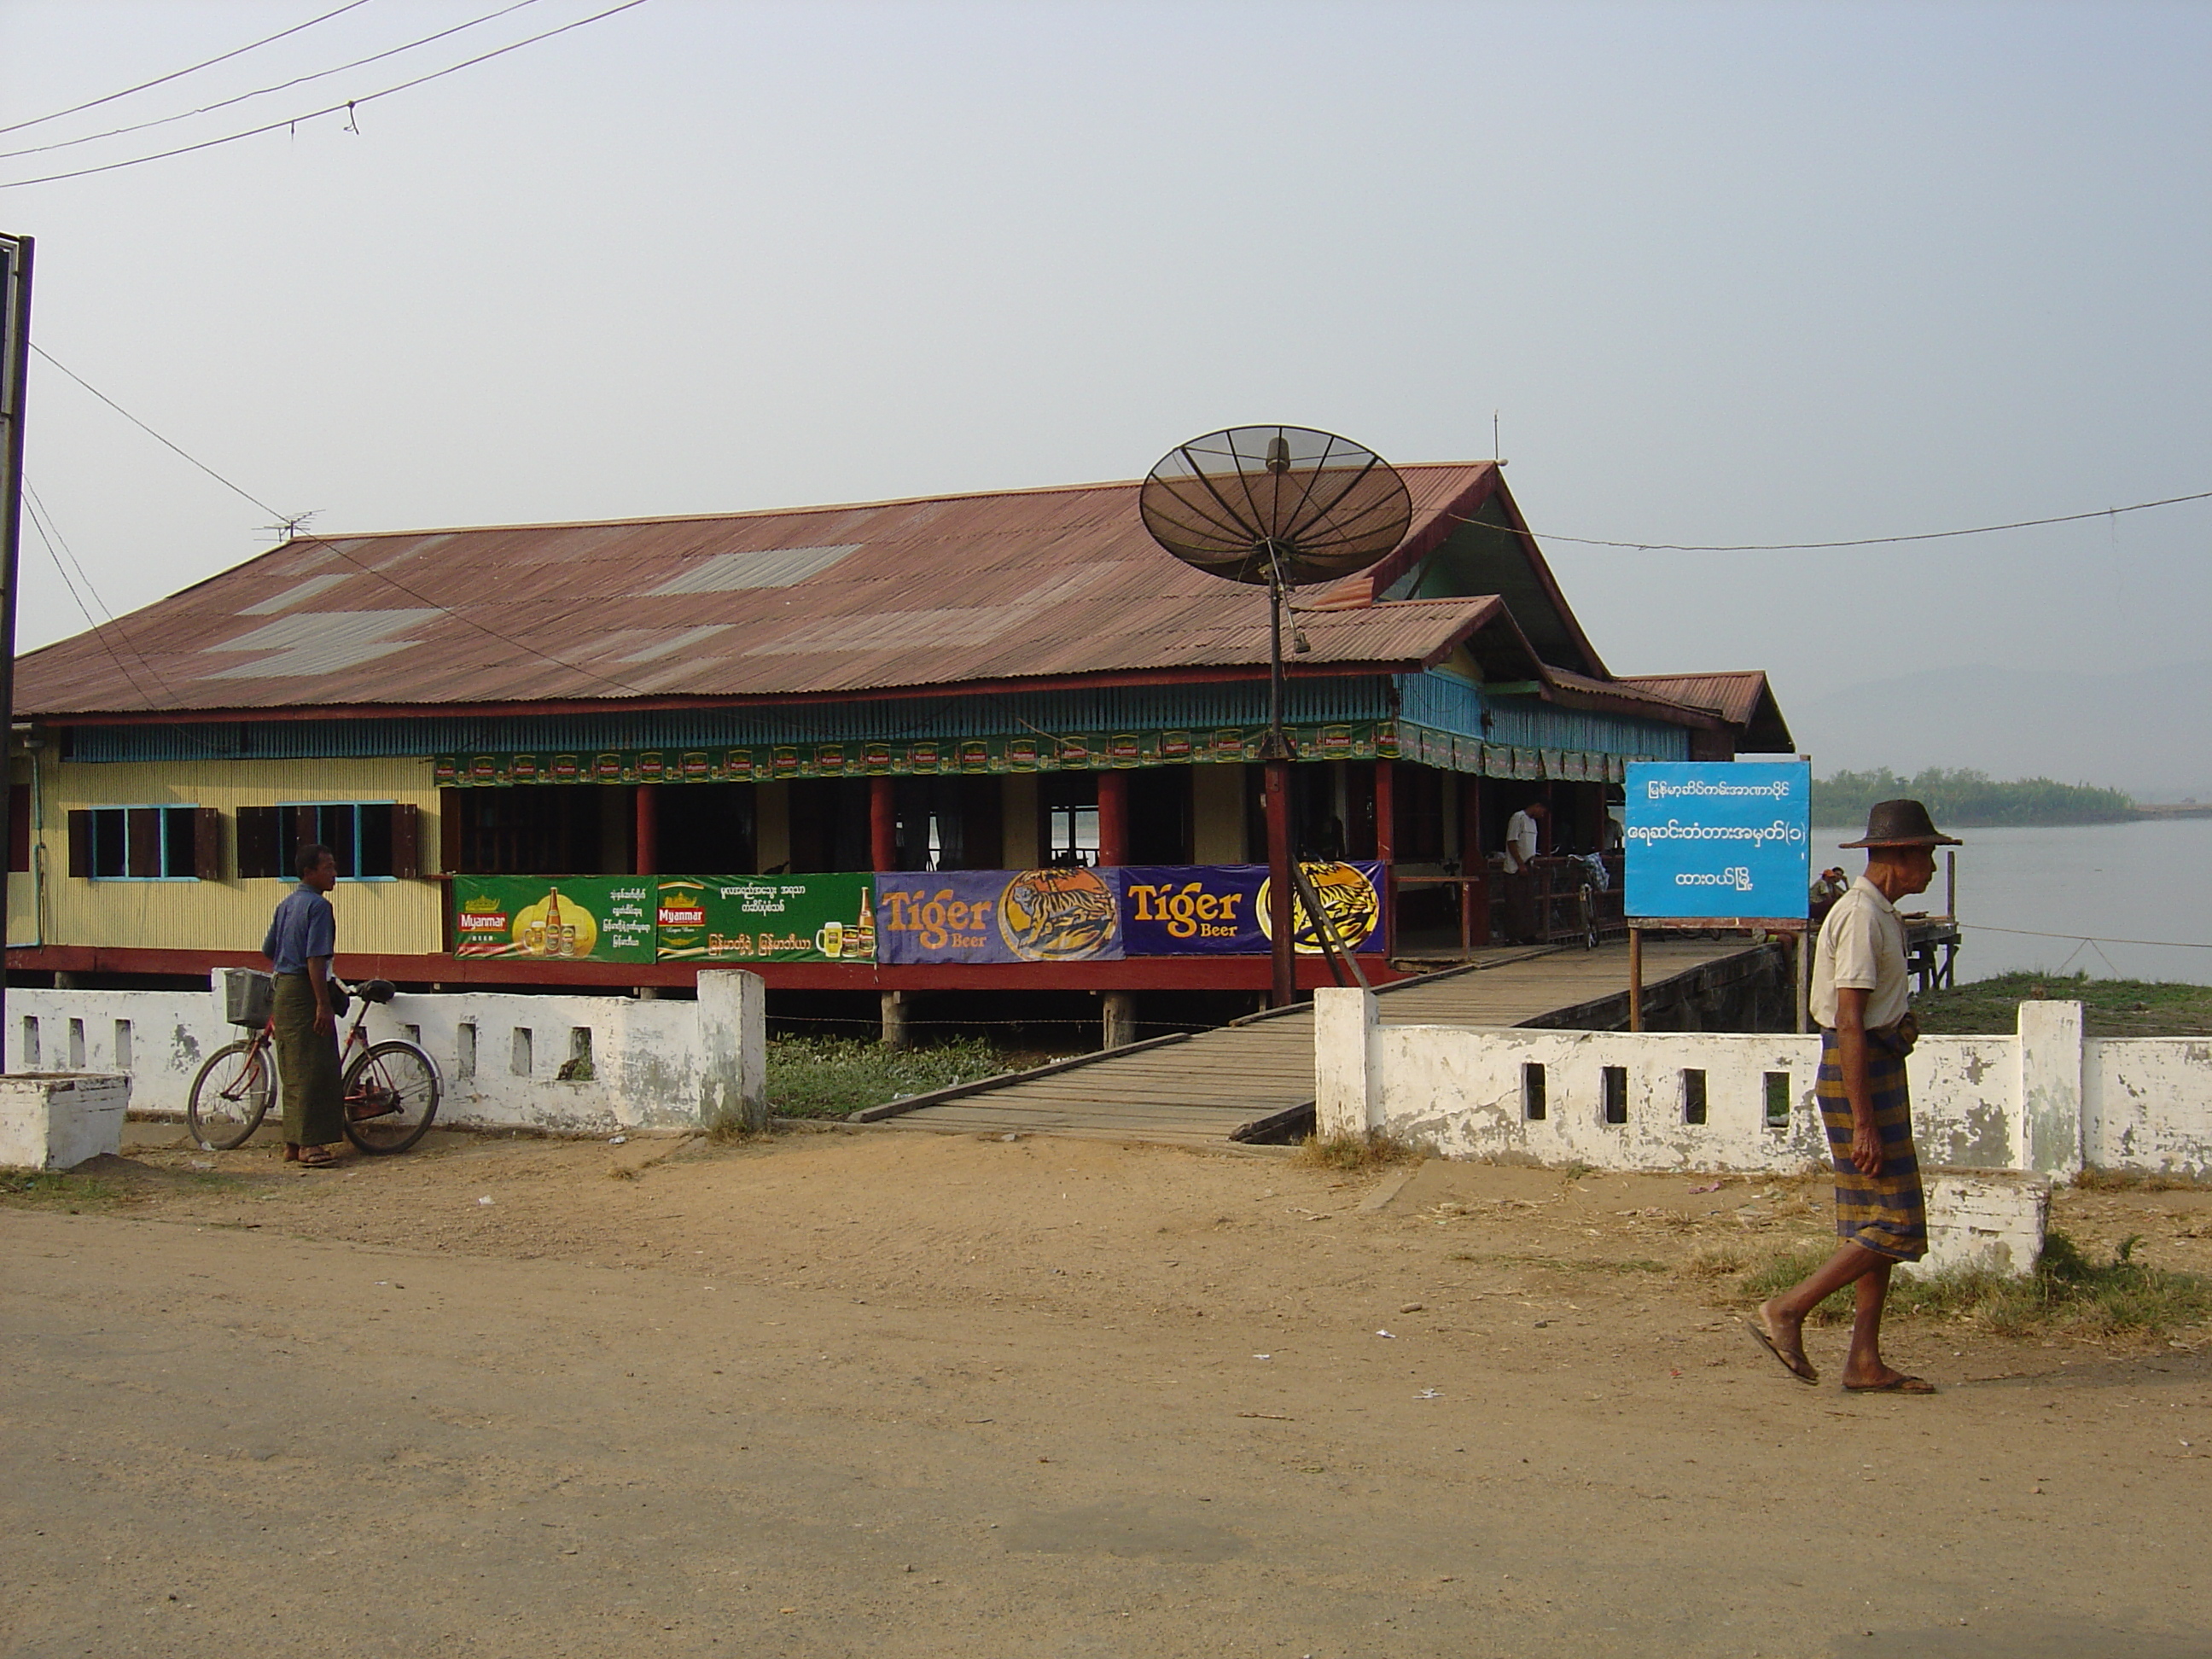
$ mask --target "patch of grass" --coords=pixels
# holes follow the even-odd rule
[[[1414,1161],[1425,1155],[1425,1149],[1378,1130],[1369,1130],[1365,1134],[1333,1135],[1325,1139],[1310,1134],[1300,1144],[1292,1161],[1303,1168],[1364,1174],[1399,1164]]]
[[[1950,1035],[2010,1035],[2017,1030],[2019,1003],[2039,1000],[2080,1001],[2084,1005],[2085,1035],[2093,1037],[2212,1036],[2212,986],[2174,982],[2092,978],[2086,974],[2061,975],[2030,971],[2008,974],[1917,995],[1913,1006],[1923,1033]]]
[[[1718,1279],[1743,1272],[1748,1264],[1741,1244],[1734,1242],[1717,1241],[1700,1243],[1686,1253],[1677,1269],[1683,1276],[1701,1279]],[[1761,1295],[1772,1295],[1771,1290]]]
[[[15,1170],[0,1170],[0,1197],[28,1207],[65,1208],[72,1212],[87,1208],[110,1209],[124,1201],[125,1195],[114,1183],[94,1177],[74,1176],[65,1171]]]
[[[2212,1184],[2201,1178],[2129,1170],[2106,1170],[2091,1167],[2083,1169],[2074,1176],[2073,1184],[2079,1190],[2103,1192],[2152,1192],[2204,1190]]]
[[[2048,1232],[2042,1257],[2033,1273],[2016,1279],[1985,1269],[1960,1270],[1924,1278],[1895,1277],[1885,1312],[1893,1317],[1949,1320],[1978,1325],[2000,1335],[2021,1336],[2057,1330],[2090,1337],[2158,1336],[2212,1319],[2212,1282],[2196,1275],[2156,1268],[2131,1260],[2136,1239],[2126,1240],[2109,1263],[2091,1261],[2065,1233]],[[1761,1301],[1802,1280],[1831,1253],[1818,1248],[1778,1255],[1744,1277],[1740,1289],[1747,1299]],[[1852,1316],[1852,1289],[1846,1286],[1814,1309],[1810,1322],[1825,1325],[1848,1323]]]
[[[999,1074],[1008,1068],[996,1049],[985,1039],[964,1036],[930,1046],[893,1052],[874,1039],[830,1036],[786,1036],[770,1040],[767,1060],[767,1092],[772,1114],[787,1117],[841,1117],[860,1109]]]

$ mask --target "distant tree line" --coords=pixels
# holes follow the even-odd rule
[[[1863,824],[1873,803],[1897,798],[1914,798],[1925,803],[1940,827],[2069,824],[2124,820],[2138,816],[2134,798],[2120,790],[2061,783],[2045,777],[1997,781],[1978,769],[1929,768],[1908,779],[1886,768],[1867,771],[1842,771],[1813,782],[1814,822],[1823,825]]]

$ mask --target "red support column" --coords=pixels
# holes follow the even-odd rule
[[[1103,866],[1118,866],[1128,863],[1128,775],[1126,772],[1108,770],[1099,772],[1097,776],[1099,846],[1097,863]]]
[[[880,774],[870,778],[870,840],[872,866],[875,871],[886,872],[897,870],[896,799],[894,777]]]
[[[1491,913],[1488,869],[1480,839],[1483,797],[1482,780],[1475,775],[1462,775],[1461,809],[1462,840],[1461,859],[1462,875],[1472,878],[1468,889],[1468,937],[1471,945],[1487,945],[1491,941]]]
[[[1374,763],[1373,793],[1376,860],[1382,866],[1383,888],[1382,894],[1385,957],[1395,951],[1396,940],[1396,898],[1395,869],[1395,764],[1389,758],[1379,758]]]
[[[1273,971],[1272,1006],[1288,1006],[1296,997],[1291,869],[1290,806],[1291,763],[1274,759],[1265,763],[1263,801],[1270,872],[1269,907]]]
[[[635,845],[634,866],[635,874],[657,874],[656,785],[638,785],[634,790]]]

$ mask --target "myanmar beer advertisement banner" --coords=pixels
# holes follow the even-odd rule
[[[455,956],[635,963],[686,961],[701,963],[871,961],[875,957],[873,876],[866,872],[789,876],[455,877],[454,950]]]
[[[1064,962],[1192,955],[1262,955],[1269,951],[1268,872],[1265,866],[1062,867],[1024,871],[884,873],[878,876],[878,959],[886,963]],[[1385,949],[1381,898],[1382,866],[1373,863],[1316,862],[1304,866],[1340,939],[1357,950],[1376,955]],[[1305,921],[1294,941],[1297,951],[1313,955],[1325,949],[1316,928]]]
[[[872,961],[876,955],[872,873],[839,873],[797,876],[671,876],[658,878],[659,958],[663,961],[692,961],[702,963]]]
[[[655,961],[657,943],[652,877],[489,877],[459,875],[454,878],[455,956],[645,963]]]
[[[1775,919],[1804,918],[1808,914],[1810,796],[1810,763],[1792,762],[1636,763],[1628,767],[1624,821],[1626,914],[1638,918],[1735,917]]]

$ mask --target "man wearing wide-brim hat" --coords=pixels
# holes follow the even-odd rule
[[[1926,1217],[1911,1121],[1905,1063],[1917,1033],[1909,1006],[1905,929],[1894,908],[1897,900],[1926,890],[1934,876],[1934,847],[1961,844],[1936,830],[1923,804],[1901,799],[1874,805],[1864,837],[1842,845],[1868,850],[1868,868],[1835,903],[1820,928],[1811,987],[1811,1013],[1821,1029],[1822,1053],[1816,1091],[1836,1168],[1837,1231],[1844,1243],[1826,1264],[1796,1286],[1764,1304],[1749,1323],[1753,1334],[1796,1378],[1814,1384],[1819,1375],[1802,1351],[1802,1324],[1814,1307],[1846,1285],[1856,1285],[1856,1313],[1842,1384],[1847,1391],[1932,1394],[1935,1385],[1887,1367],[1879,1351],[1881,1318],[1893,1267],[1926,1254]]]

